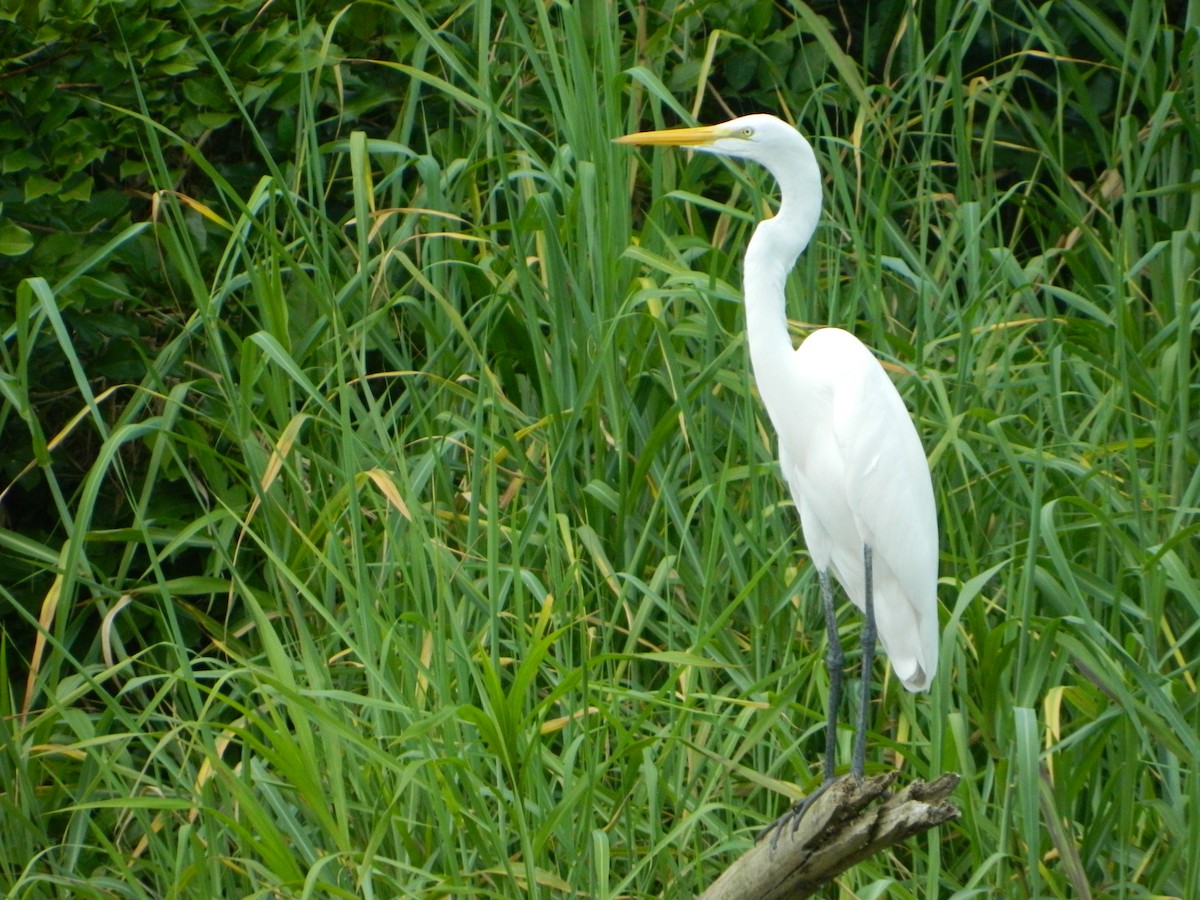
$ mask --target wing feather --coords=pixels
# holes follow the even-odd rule
[[[912,690],[926,689],[936,669],[938,636],[936,593],[938,547],[936,513],[927,461],[917,431],[896,389],[874,356],[850,333],[831,328],[813,332],[796,353],[796,365],[812,396],[823,397],[825,414],[811,412],[805,427],[824,427],[826,435],[805,434],[801,453],[795,443],[801,439],[793,427],[780,431],[781,455],[789,485],[800,509],[805,538],[816,564],[827,565],[860,610],[865,604],[862,544],[872,547],[875,612],[880,638],[899,677]]]

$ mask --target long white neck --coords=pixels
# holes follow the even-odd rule
[[[787,276],[815,232],[821,209],[821,178],[813,152],[807,142],[802,139],[803,145],[798,149],[795,164],[783,171],[772,171],[780,186],[781,204],[777,215],[758,224],[749,243],[744,260],[744,299],[746,310],[747,332],[752,365],[759,391],[770,413],[774,404],[768,395],[772,390],[789,391],[791,387],[769,377],[769,373],[782,371],[793,349],[787,323],[785,289]]]

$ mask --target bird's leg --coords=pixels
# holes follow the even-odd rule
[[[836,752],[836,725],[842,690],[844,656],[837,628],[836,613],[828,573],[823,570],[818,573],[828,637],[826,661],[830,679],[823,780],[820,786],[797,802],[791,809],[757,835],[759,841],[769,833],[774,832],[771,844],[773,850],[776,845],[780,834],[790,821],[794,833],[805,814],[811,806],[828,788],[834,779]]]
[[[863,551],[865,583],[865,624],[862,634],[862,681],[861,700],[852,754],[851,773],[860,780],[864,775],[865,765],[865,750],[871,682],[871,675],[875,651],[876,635],[876,623],[874,610],[873,593],[872,553],[869,545],[864,544]]]
[[[844,664],[844,657],[837,627],[836,614],[829,577],[827,571],[820,571],[819,578],[827,630],[827,640],[826,660],[829,679],[828,716],[826,734],[826,743],[823,784],[827,784],[834,779],[836,753],[836,723],[841,700]]]

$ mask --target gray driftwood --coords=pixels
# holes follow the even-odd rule
[[[698,900],[778,900],[808,897],[849,867],[874,854],[943,823],[960,817],[959,809],[948,799],[961,777],[948,772],[930,782],[916,781],[892,796],[885,794],[895,780],[896,772],[858,780],[849,775],[838,780],[816,799],[794,830],[789,822],[777,836],[770,832],[731,865]]]

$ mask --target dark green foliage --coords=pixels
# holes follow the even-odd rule
[[[879,665],[869,766],[902,766],[902,779],[960,770],[963,821],[846,875],[842,892],[859,896],[1200,896],[1197,770],[1200,434],[1195,420],[1200,69],[1193,4],[1061,2],[693,3],[151,3],[131,1],[2,6],[0,112],[0,880],[18,896],[686,896],[702,888],[794,794],[816,781],[826,687],[813,582],[747,367],[739,293],[741,252],[771,193],[762,173],[683,154],[632,154],[609,141],[624,130],[761,109],[791,117],[813,138],[827,176],[823,226],[790,285],[796,336],[825,321],[848,325],[890,364],[930,451],[942,530],[942,670],[930,696],[908,696]],[[841,620],[853,648],[859,619],[847,608]]]

